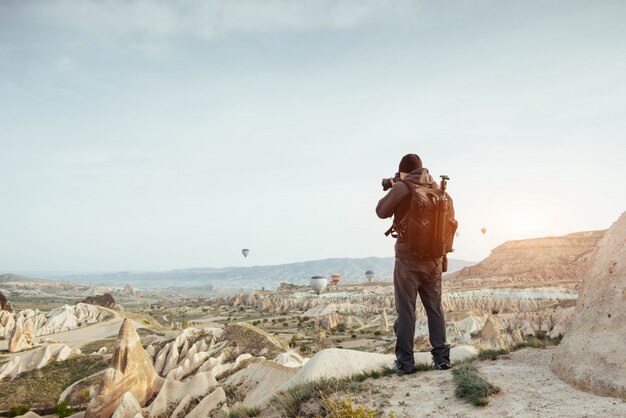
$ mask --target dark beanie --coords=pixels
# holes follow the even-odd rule
[[[419,156],[415,154],[406,154],[401,160],[399,166],[399,172],[410,173],[414,170],[422,168],[422,162]]]

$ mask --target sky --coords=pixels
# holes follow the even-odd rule
[[[377,218],[373,209],[383,195],[380,179],[393,176],[404,153],[418,153],[433,176],[447,175],[460,227],[453,258],[479,261],[505,241],[608,228],[626,208],[626,99],[626,1],[326,1],[15,1],[0,1],[0,271],[120,271],[277,264],[334,257],[393,256],[393,240],[382,235],[391,222]],[[243,247],[253,250],[247,259],[240,254]]]

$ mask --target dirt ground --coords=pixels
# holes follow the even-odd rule
[[[489,405],[485,407],[475,407],[455,397],[451,371],[433,371],[417,373],[413,375],[367,380],[373,387],[373,393],[357,393],[352,395],[353,404],[368,406],[375,410],[384,411],[387,417],[391,411],[398,417],[602,417],[626,417],[626,400],[596,396],[576,389],[563,382],[550,371],[550,363],[554,349],[523,349],[495,361],[479,361],[475,363],[482,376],[501,389],[500,393],[489,397]]]

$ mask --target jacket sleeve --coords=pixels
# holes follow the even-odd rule
[[[396,183],[382,199],[380,199],[376,208],[376,212],[379,218],[383,219],[391,217],[394,213],[395,210],[403,200],[410,192],[408,186],[402,182]]]

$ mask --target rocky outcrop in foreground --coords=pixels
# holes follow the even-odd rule
[[[104,378],[100,391],[90,402],[85,414],[85,418],[111,417],[123,399],[127,408],[132,407],[136,404],[143,406],[158,390],[163,383],[156,373],[151,360],[141,344],[140,338],[129,319],[125,319],[119,331],[118,340],[113,356],[111,367],[105,371]]]
[[[575,233],[559,237],[550,237],[506,242],[493,250],[488,258],[473,266],[465,267],[459,271],[446,275],[444,279],[444,286],[458,288],[458,287],[489,286],[506,284],[557,281],[581,281],[585,272],[589,266],[592,254],[605,231]]]
[[[88,406],[85,418],[134,417],[138,414],[145,417],[199,417],[216,416],[222,411],[225,415],[237,401],[249,406],[262,406],[280,390],[285,390],[296,384],[324,377],[340,378],[361,371],[377,369],[382,364],[391,365],[395,356],[343,350],[324,350],[313,357],[311,366],[306,366],[309,361],[281,345],[274,337],[253,326],[245,324],[230,324],[224,328],[203,329],[187,328],[173,339],[155,335],[145,336],[152,341],[144,350],[130,321],[125,320],[120,330],[118,342],[110,369],[105,372],[101,390]],[[475,355],[476,351],[470,348],[454,348],[452,355],[455,360]],[[431,361],[429,353],[418,353],[415,361],[427,363]],[[227,400],[226,391],[233,395]]]
[[[553,371],[564,380],[582,389],[599,395],[626,398],[626,333],[626,212],[611,227],[599,244],[590,269],[587,273],[576,307],[570,332],[566,333],[562,342],[558,348],[552,364]]]

